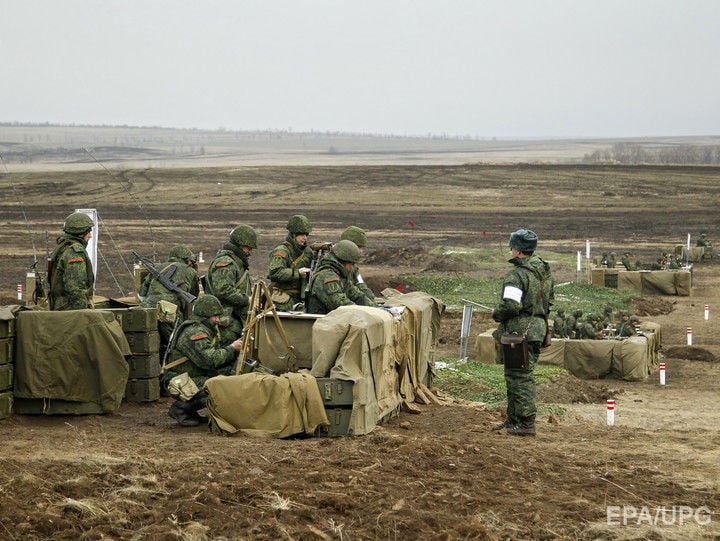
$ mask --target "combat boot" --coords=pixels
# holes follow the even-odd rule
[[[535,423],[535,416],[532,417],[522,418],[512,425],[506,428],[506,432],[511,435],[520,436],[536,436]]]
[[[177,421],[180,426],[187,427],[197,426],[201,423],[196,417],[196,411],[190,407],[188,403],[177,399],[170,407],[168,414],[169,416]]]
[[[517,423],[514,419],[508,417],[505,420],[498,424],[494,425],[491,429],[493,431],[498,431],[509,428]]]

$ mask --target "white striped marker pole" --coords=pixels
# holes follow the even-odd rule
[[[692,332],[693,332],[691,327],[687,327],[687,344],[688,346],[692,346]]]
[[[704,318],[706,321],[709,320],[709,305],[705,304],[707,305],[704,305]]]
[[[615,400],[613,399],[608,399],[607,402],[607,425],[609,426],[614,426]]]
[[[22,300],[23,292],[23,288],[22,284],[18,284],[17,287],[17,300],[20,301]]]
[[[660,362],[662,363],[659,363],[659,371],[660,385],[665,385],[666,381],[666,365],[664,362]]]
[[[204,263],[203,253],[204,252],[200,251],[198,257],[198,262],[200,263]]]

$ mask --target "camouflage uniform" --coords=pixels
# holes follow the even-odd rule
[[[611,252],[608,257],[607,260],[607,268],[615,268],[617,263],[616,258],[616,254],[615,252]]]
[[[571,315],[567,317],[566,322],[566,330],[570,338],[575,338],[577,334],[577,328],[581,318],[583,314],[583,310],[575,310]]]
[[[52,262],[52,271],[49,277],[50,287],[50,302],[51,310],[62,311],[92,308],[92,300],[94,289],[94,274],[91,262],[85,248],[88,242],[85,238],[94,225],[90,217],[82,213],[74,213],[66,218],[64,225],[64,234],[58,237],[55,248],[50,258]]]
[[[340,236],[340,240],[349,240],[353,242],[361,249],[367,245],[367,236],[364,230],[356,226],[348,226]],[[356,264],[351,272],[351,278],[352,282],[374,305],[375,301],[375,294],[367,285],[364,281]]]
[[[627,252],[626,251],[621,259],[621,263],[625,269],[629,271],[634,270],[629,258],[630,254],[631,253]]]
[[[596,317],[592,316],[587,316],[586,321],[580,326],[578,334],[580,339],[598,339],[603,338],[598,327],[598,321]]]
[[[307,312],[312,313],[325,314],[340,306],[349,305],[377,306],[374,299],[370,299],[359,289],[353,284],[352,272],[345,267],[345,262],[354,263],[350,261],[341,260],[337,254],[341,245],[352,242],[345,240],[337,243],[330,252],[323,257],[313,275],[311,279],[311,291]]]
[[[547,263],[535,255],[529,255],[525,257],[514,257],[508,261],[515,266],[504,278],[500,299],[492,314],[493,319],[499,323],[498,328],[493,334],[498,343],[501,334],[507,332],[527,335],[529,354],[529,369],[517,369],[505,368],[505,379],[507,390],[507,420],[497,427],[505,427],[510,434],[527,435],[535,433],[534,423],[536,415],[534,369],[546,331],[546,324],[543,316],[549,311],[554,298],[554,281]],[[512,234],[510,241],[511,248],[532,254],[537,243],[537,236],[531,231],[522,229]]]
[[[295,305],[303,300],[305,288],[307,284],[306,279],[298,271],[303,267],[310,268],[313,256],[312,250],[308,245],[301,246],[295,240],[295,236],[300,233],[309,235],[310,231],[309,221],[303,215],[296,215],[291,218],[288,224],[288,234],[285,241],[273,249],[269,258],[269,268],[268,277],[271,281],[273,301],[277,309],[283,311],[292,310]],[[293,219],[300,216],[303,220],[298,219],[293,224]]]
[[[637,334],[636,330],[633,324],[629,320],[627,313],[623,313],[621,321],[618,324],[615,329],[615,337],[628,337],[633,336]]]
[[[568,333],[566,327],[565,310],[561,308],[557,310],[557,314],[553,321],[553,336],[559,338],[568,338]]]

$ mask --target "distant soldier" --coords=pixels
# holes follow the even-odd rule
[[[560,307],[556,311],[556,316],[553,320],[553,337],[562,338],[567,338],[568,336],[566,325],[565,309]]]
[[[696,247],[703,247],[704,251],[702,257],[704,259],[711,259],[713,255],[712,252],[712,243],[708,240],[705,232],[702,232],[699,237],[696,241]]]
[[[91,262],[86,250],[87,243],[92,236],[92,230],[94,223],[88,215],[80,212],[75,212],[66,217],[63,226],[64,234],[57,238],[55,249],[50,257],[51,267],[48,277],[50,287],[49,296],[49,304],[50,310],[62,311],[92,308],[92,300],[94,289],[94,274]]]
[[[634,270],[632,265],[630,261],[630,252],[625,251],[621,259],[621,263],[625,269],[629,271]]]
[[[606,253],[602,253],[602,256],[600,261],[600,265],[603,266],[607,266],[608,262],[608,254]]]
[[[587,315],[584,322],[579,325],[578,337],[582,339],[603,339],[603,332],[600,330],[598,330],[598,323],[599,321],[596,315],[591,313]]]
[[[269,258],[269,270],[268,277],[271,281],[271,289],[272,299],[277,309],[283,311],[291,310],[304,300],[304,293],[310,271],[313,254],[312,249],[307,245],[308,237],[311,231],[310,221],[303,215],[294,215],[289,220],[287,226],[288,233],[285,241],[273,249]]]
[[[191,305],[178,293],[169,289],[149,273],[141,285],[138,295],[142,299],[141,306],[148,307],[166,306],[166,310],[158,312],[158,329],[160,337],[160,355],[162,360],[177,318],[180,324],[191,314]],[[179,290],[187,292],[197,297],[199,293],[199,277],[195,267],[196,255],[186,246],[179,245],[172,248],[169,254],[168,261],[158,266],[158,271],[169,279]]]
[[[252,285],[249,272],[249,258],[252,252],[257,246],[257,234],[253,227],[245,224],[239,224],[230,232],[229,239],[217,253],[209,266],[207,276],[207,293],[214,295],[222,303],[227,319],[224,342],[233,340],[241,334],[243,326],[248,314],[250,298],[252,294]]]
[[[616,253],[614,252],[610,252],[607,259],[607,268],[615,268],[617,263],[616,258]]]
[[[600,321],[602,328],[606,328],[610,326],[614,326],[613,313],[613,309],[611,305],[606,305],[603,310],[603,313]]]
[[[566,322],[566,329],[569,338],[575,338],[577,335],[577,327],[581,320],[583,314],[583,310],[578,309],[574,311],[567,317]]]
[[[308,313],[326,314],[340,306],[351,305],[376,306],[374,299],[369,299],[353,282],[352,272],[360,256],[359,248],[350,240],[341,240],[332,247],[329,253],[322,258],[311,279],[311,294],[308,306]]]
[[[365,231],[359,227],[355,226],[348,226],[340,236],[340,240],[349,240],[356,244],[360,251],[361,255],[367,244],[367,235]],[[351,274],[354,285],[374,303],[375,301],[375,295],[373,292],[364,281],[356,264]]]
[[[206,406],[208,396],[203,386],[209,378],[222,374],[227,375],[233,374],[237,355],[242,349],[242,339],[237,339],[227,346],[221,346],[218,324],[223,313],[223,308],[219,300],[212,295],[205,295],[195,301],[192,314],[178,329],[176,338],[173,343],[169,362],[163,377],[163,383],[175,400],[167,413],[182,426],[196,426],[208,420],[199,415],[198,411]]]
[[[635,328],[629,320],[629,314],[626,312],[620,312],[621,319],[615,329],[615,336],[620,338],[624,338],[636,335],[637,333]]]

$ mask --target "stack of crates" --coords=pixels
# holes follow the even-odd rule
[[[129,372],[124,399],[129,402],[151,402],[160,399],[160,383],[159,378],[161,370],[159,355],[160,340],[157,328],[157,308],[150,308],[134,307],[122,309],[110,309],[120,320],[122,328],[131,350],[131,356],[128,360],[129,366]]]
[[[0,320],[0,420],[10,416],[13,410],[13,367],[15,344],[15,319]]]
[[[349,425],[352,412],[353,400],[353,382],[348,380],[344,380],[333,378],[316,378],[320,394],[323,400],[326,412],[330,425],[317,427],[316,435],[322,437],[335,437],[349,434]]]

